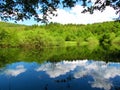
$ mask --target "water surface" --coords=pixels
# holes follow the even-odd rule
[[[76,61],[63,61],[55,63],[47,62],[45,62],[41,64],[39,64],[35,62],[27,63],[29,62],[20,62],[9,64],[4,67],[0,69],[0,90],[82,90],[120,90],[120,63],[115,63],[111,62],[107,63],[103,61],[84,60],[78,60]]]
[[[41,49],[30,50],[24,49],[0,49],[0,90],[120,90],[120,49],[114,49],[108,48],[110,49],[106,50],[102,48],[93,48],[93,49],[86,47],[83,48],[79,47],[67,47],[63,48],[59,47],[61,48]]]

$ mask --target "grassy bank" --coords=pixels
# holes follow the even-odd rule
[[[99,45],[106,46],[114,45],[116,47],[120,45],[120,23],[118,22],[108,22],[85,25],[75,25],[71,24],[67,25],[63,25],[55,23],[54,24],[52,23],[48,25],[37,26],[37,25],[30,26],[20,25],[8,23],[0,22],[0,47],[20,47],[35,48],[59,46],[79,46],[90,45],[91,47],[95,47]]]

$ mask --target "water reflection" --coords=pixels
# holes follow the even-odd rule
[[[1,68],[0,71],[0,90],[119,90],[120,86],[120,63],[116,63],[112,62],[107,63],[103,61],[84,60],[78,60],[74,61],[63,61],[54,63],[48,62],[44,62],[43,64],[39,64],[35,62],[31,63],[23,62],[19,62],[6,65],[6,67]]]
[[[29,49],[13,48],[7,48],[5,49],[1,48],[0,51],[0,67],[2,67],[6,65],[6,64],[10,64],[11,63],[23,61],[26,62],[32,62],[34,61],[38,63],[42,63],[46,61],[54,62],[58,62],[64,60],[70,60],[68,61],[75,60],[80,60],[87,59],[92,60],[90,59],[95,60],[104,60],[106,62],[120,62],[120,49],[118,50],[117,50],[113,48],[108,49],[110,50],[106,50],[101,47],[93,48],[95,49],[90,49],[86,46],[87,47],[62,47],[52,48],[36,49]]]
[[[13,76],[17,76],[22,73],[26,71],[26,70],[23,65],[19,65],[14,68],[10,69],[9,68],[4,70],[3,74],[4,73],[6,75]]]

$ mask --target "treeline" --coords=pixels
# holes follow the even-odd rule
[[[89,45],[93,47],[95,47],[99,45],[104,46],[115,46],[116,48],[120,46],[120,23],[118,22],[108,22],[92,24],[84,25],[81,24],[81,25],[70,24],[64,25],[56,23],[51,23],[47,25],[42,25],[40,26],[36,25],[30,26],[20,25],[8,23],[0,22],[0,47],[19,47],[36,48],[46,47],[59,46],[80,46]]]

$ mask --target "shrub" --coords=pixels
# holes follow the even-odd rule
[[[112,40],[112,45],[115,44],[120,45],[120,37],[116,37],[116,38]]]
[[[2,29],[0,31],[0,46],[4,46],[8,44],[9,39],[10,35],[9,34],[6,30]]]

